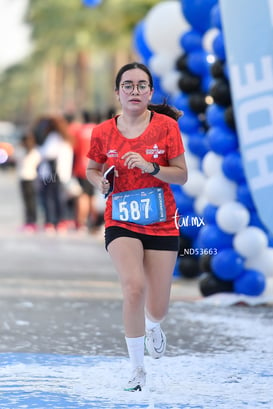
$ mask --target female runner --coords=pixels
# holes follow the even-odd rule
[[[177,121],[181,113],[166,104],[154,105],[150,103],[153,93],[153,78],[147,67],[141,63],[133,62],[122,67],[116,76],[115,92],[122,109],[121,114],[98,125],[93,129],[88,158],[87,179],[105,195],[109,190],[109,183],[104,177],[105,170],[111,166],[115,165],[115,180],[113,192],[108,196],[105,213],[105,244],[119,276],[123,294],[123,316],[126,343],[132,367],[132,374],[124,389],[130,391],[141,390],[146,383],[146,374],[144,364],[144,345],[152,358],[159,358],[164,355],[166,347],[166,337],[160,326],[168,311],[172,278],[178,251],[179,231],[176,226],[175,219],[176,206],[170,184],[183,185],[187,179],[187,169],[184,156],[184,149]]]

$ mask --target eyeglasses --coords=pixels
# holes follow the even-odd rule
[[[135,84],[132,82],[128,81],[121,84],[121,87],[125,94],[130,94],[134,91],[135,87],[136,87],[139,94],[144,94],[148,92],[150,88],[150,84],[149,83],[145,81],[141,81],[136,84]]]

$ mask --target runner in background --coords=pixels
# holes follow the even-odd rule
[[[20,143],[16,146],[14,155],[20,187],[21,195],[23,203],[24,213],[24,224],[22,228],[22,232],[37,232],[38,228],[37,222],[38,198],[38,167],[41,161],[41,157],[34,135],[29,131],[27,131],[21,136]]]
[[[76,177],[82,189],[82,193],[75,199],[75,223],[77,231],[88,231],[95,232],[98,226],[102,225],[103,219],[98,210],[96,203],[96,189],[90,184],[86,178],[86,168],[88,160],[87,156],[86,156],[90,146],[90,138],[95,125],[100,122],[100,117],[87,111],[83,111],[82,115],[83,117],[83,124],[79,127],[77,129],[75,133],[74,153],[73,176]]]
[[[181,116],[180,112],[166,104],[154,105],[150,103],[153,93],[153,79],[147,67],[139,63],[130,63],[121,68],[116,77],[115,92],[122,109],[122,113],[94,127],[88,154],[89,160],[86,173],[89,181],[105,195],[109,189],[109,184],[103,176],[105,169],[113,165],[117,168],[113,193],[108,196],[105,213],[105,233],[106,247],[118,272],[123,292],[123,317],[127,347],[132,367],[132,374],[124,389],[130,391],[142,390],[146,380],[146,373],[144,363],[144,343],[149,354],[154,358],[159,358],[164,355],[166,347],[166,337],[161,328],[160,324],[166,315],[168,310],[173,272],[177,258],[179,234],[175,224],[176,206],[170,184],[183,185],[187,179],[187,169],[184,157],[184,149],[179,128],[176,120]]]
[[[44,231],[50,233],[57,231],[60,233],[66,232],[68,228],[67,221],[68,213],[66,193],[65,192],[67,183],[69,183],[72,174],[73,156],[73,137],[69,132],[67,122],[64,117],[57,115],[45,115],[41,120],[40,118],[35,128],[39,130],[40,141],[39,151],[42,159],[38,171],[40,182],[40,193],[42,205],[44,212]]]

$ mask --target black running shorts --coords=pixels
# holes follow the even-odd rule
[[[148,235],[135,232],[128,229],[123,228],[116,226],[111,226],[105,229],[105,246],[106,251],[110,242],[119,237],[129,237],[139,239],[142,243],[144,249],[158,250],[177,251],[178,253],[179,245],[179,236],[166,236]]]

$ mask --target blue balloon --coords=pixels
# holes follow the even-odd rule
[[[201,247],[199,239],[199,235],[197,235],[197,236],[192,242],[192,248],[196,250],[195,254],[196,256],[200,255],[200,251]]]
[[[180,260],[178,257],[174,268],[173,275],[173,277],[174,279],[181,278],[180,264]]]
[[[270,232],[267,236],[268,236],[268,247],[273,247],[273,236]]]
[[[229,153],[224,157],[222,165],[222,170],[225,176],[229,179],[238,183],[243,183],[245,180],[245,174],[243,165],[240,153],[238,151],[234,151]]]
[[[84,5],[88,7],[95,7],[101,3],[101,0],[82,0],[83,4]]]
[[[216,255],[212,256],[211,264],[214,274],[219,278],[223,280],[229,281],[233,280],[241,275],[243,271],[244,265],[244,260],[236,251],[231,248],[227,248],[219,251]]]
[[[209,91],[211,88],[213,81],[212,77],[209,73],[209,75],[202,76],[201,81],[201,91],[206,92],[204,93],[209,93]]]
[[[207,76],[210,72],[209,64],[207,61],[207,53],[203,51],[199,50],[201,51],[194,51],[188,54],[187,61],[187,65],[190,71],[194,74],[200,76]]]
[[[225,108],[220,106],[220,105],[214,103],[208,106],[206,112],[206,120],[209,126],[211,127],[215,126],[219,126],[220,127],[225,125],[225,118],[224,116],[225,112]]]
[[[242,294],[250,296],[258,296],[262,294],[265,289],[266,285],[266,281],[264,275],[260,272],[255,270],[249,269],[245,269],[241,275],[237,278],[235,279],[234,284],[234,291],[239,294]]]
[[[182,132],[186,134],[191,134],[189,133],[197,132],[199,127],[200,127],[200,123],[198,118],[197,115],[188,110],[185,109],[184,111],[184,115],[179,118],[178,120],[178,124],[181,131]]]
[[[238,148],[238,141],[236,133],[234,132],[226,126],[217,127],[219,126],[216,127],[212,127],[208,130],[207,135],[209,145],[210,149],[216,153],[221,155],[225,155],[230,152]]]
[[[157,75],[155,75],[152,71],[152,75],[153,83],[154,93],[157,93],[155,92],[162,94],[166,99],[168,96],[166,92],[165,92],[161,86],[161,84],[162,78]],[[162,100],[161,102],[158,103],[162,103]]]
[[[233,235],[223,232],[217,225],[213,224],[206,224],[200,231],[198,238],[199,239],[200,247],[207,249],[215,249],[218,251],[225,248],[230,248],[232,245],[233,239]]]
[[[224,40],[223,33],[221,32],[219,32],[217,36],[215,38],[212,45],[214,52],[216,56],[219,60],[224,61],[226,60],[226,56]]]
[[[216,213],[218,209],[218,207],[211,204],[207,204],[203,210],[203,217],[206,224],[216,224]]]
[[[172,184],[170,184],[171,189],[174,195],[176,194],[180,194],[184,193],[180,185]]]
[[[197,238],[201,228],[202,228],[199,224],[200,221],[198,216],[193,212],[192,212],[190,213],[189,213],[184,216],[178,221],[180,229],[180,233],[185,236],[193,239]]]
[[[144,21],[140,21],[135,27],[133,34],[133,47],[136,51],[142,58],[146,64],[148,63],[150,58],[152,57],[153,53],[148,46],[145,40],[145,23]]]
[[[188,110],[189,110],[189,100],[188,95],[182,92],[179,92],[176,96],[172,97],[171,102],[172,100],[172,104],[179,110],[183,110],[181,111]]]
[[[157,74],[156,76],[153,72],[152,74],[153,82],[153,87],[156,89],[161,89],[161,79]]]
[[[182,13],[186,19],[192,26],[193,28],[202,33],[206,32],[210,27],[211,20],[210,15],[211,10],[214,5],[217,4],[218,0],[181,0],[182,9]]]
[[[160,90],[156,90],[156,88],[153,94],[151,102],[154,104],[160,104],[164,103],[165,98],[166,100],[167,94]]]
[[[154,91],[152,98],[152,103],[156,104],[160,104],[164,103],[164,100],[167,99],[168,95],[167,94],[161,87],[161,78],[156,75],[152,74]]]
[[[188,196],[181,188],[180,191],[173,191],[174,196],[175,200],[179,215],[183,217],[187,213],[192,211],[194,202],[194,198]]]
[[[193,29],[188,31],[183,34],[180,40],[180,44],[186,53],[193,52],[191,51],[203,49],[202,48],[202,35],[197,31]]]
[[[228,81],[230,76],[229,73],[229,68],[227,63],[225,63],[224,66],[224,74],[227,80],[228,78]]]
[[[243,184],[238,185],[236,195],[236,199],[246,207],[251,213],[254,209],[255,211],[255,205],[252,198],[252,195],[246,183],[241,183]]]
[[[205,155],[209,150],[209,148],[207,140],[205,136],[200,132],[192,134],[189,135],[188,144],[188,149],[195,155],[201,158],[203,158]]]
[[[211,27],[214,27],[220,29],[218,30],[222,30],[222,26],[221,17],[220,7],[219,4],[217,4],[212,7],[210,14]]]

